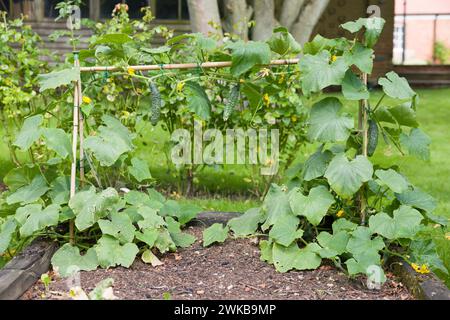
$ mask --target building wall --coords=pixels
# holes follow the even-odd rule
[[[406,22],[404,25],[404,0],[398,0],[396,3],[396,11],[395,25],[398,32],[406,31],[405,41],[404,45],[402,39],[398,39],[399,43],[396,47],[394,59],[396,63],[403,63],[403,46],[405,49],[405,64],[426,64],[435,62],[433,55],[435,42],[440,42],[446,45],[450,50],[450,0],[430,0],[426,1],[420,0],[406,0]],[[441,14],[438,16],[434,15]]]
[[[394,11],[395,7],[394,0],[331,0],[329,5],[319,22],[316,28],[315,32],[329,38],[336,37],[351,37],[351,34],[339,27],[343,23],[363,17],[368,17],[367,10],[370,5],[376,5],[380,7],[381,17],[385,19],[386,23],[378,44],[375,49],[375,58],[374,71],[371,78],[373,81],[393,68],[392,60],[393,54]]]

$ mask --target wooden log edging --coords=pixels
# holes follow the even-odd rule
[[[47,272],[50,267],[50,261],[57,247],[57,243],[42,239],[36,239],[20,253],[13,258],[4,268],[0,270],[0,300],[14,300],[19,298],[40,278],[42,274]]]
[[[415,298],[421,300],[450,300],[450,291],[444,283],[433,273],[426,274],[422,275],[417,273],[409,264],[402,259],[395,257],[390,260],[389,265],[394,274],[400,277],[401,281]]]

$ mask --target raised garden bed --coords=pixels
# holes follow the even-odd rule
[[[174,299],[266,299],[313,300],[330,299],[411,300],[413,296],[394,274],[388,272],[388,279],[381,290],[370,290],[365,287],[365,279],[361,277],[351,281],[341,272],[330,265],[325,265],[314,271],[291,272],[283,274],[276,272],[274,268],[261,260],[258,246],[254,239],[239,239],[237,240],[228,240],[223,244],[205,248],[198,239],[192,247],[161,257],[163,265],[156,267],[150,266],[137,259],[133,265],[128,269],[122,267],[106,270],[101,269],[89,272],[81,272],[81,286],[86,291],[91,291],[102,279],[114,278],[114,294],[121,299],[161,299],[168,294]],[[38,280],[20,299],[68,299],[70,290],[65,279],[57,278],[50,285],[47,294],[43,296],[46,291],[44,285]],[[209,213],[200,215],[200,220],[188,227],[186,231],[200,239],[203,227],[218,222],[224,222],[236,214],[230,213]]]

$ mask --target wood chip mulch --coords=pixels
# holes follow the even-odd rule
[[[387,281],[380,290],[370,290],[365,287],[365,281],[363,277],[351,280],[333,266],[324,264],[319,270],[282,273],[277,273],[274,267],[260,260],[260,254],[257,244],[250,239],[228,240],[223,245],[214,245],[208,248],[203,248],[201,242],[202,227],[198,226],[191,226],[186,231],[196,236],[198,240],[189,248],[165,255],[161,259],[163,265],[154,268],[137,259],[129,269],[120,267],[107,270],[101,269],[89,272],[81,272],[81,286],[87,292],[91,291],[102,279],[114,278],[114,295],[121,299],[161,299],[169,294],[172,299],[263,300],[290,300],[294,299],[309,300],[331,299],[336,300],[409,300],[414,298],[392,273],[387,274]],[[55,277],[51,283],[49,288],[46,292],[40,280],[23,295],[21,299],[68,299],[69,287],[65,279]]]

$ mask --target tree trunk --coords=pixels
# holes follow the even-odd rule
[[[253,13],[253,8],[250,6],[248,6],[246,0],[223,0],[225,17],[224,22],[224,30],[225,30],[233,34],[238,35],[242,39],[246,41],[248,40],[248,23]]]
[[[295,39],[302,45],[309,41],[310,38],[315,27],[329,3],[329,0],[312,0],[308,3],[307,3],[301,12],[297,20],[290,30]]]
[[[207,35],[210,33],[217,33],[222,34],[222,29],[218,30],[213,27],[210,23],[211,22],[216,25],[221,26],[221,22],[217,0],[188,0],[188,5],[190,16],[191,27],[193,32],[199,32]]]
[[[289,29],[291,29],[292,26],[296,20],[305,2],[305,0],[284,0],[283,4],[282,4],[280,16],[279,20],[281,25]]]
[[[273,29],[275,25],[275,7],[274,0],[254,0],[254,19],[256,23],[255,27],[253,29],[252,37],[254,41],[259,41],[268,39],[272,34]]]

